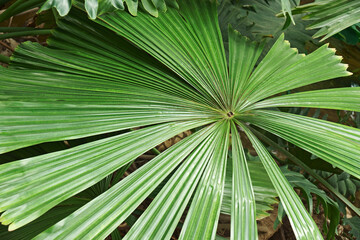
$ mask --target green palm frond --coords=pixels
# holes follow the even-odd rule
[[[357,129],[339,124],[317,119],[281,112],[265,110],[254,110],[241,117],[244,121],[251,121],[253,124],[265,129],[283,138],[288,141],[297,145],[323,159],[358,178],[360,178],[360,161],[359,157],[360,153],[359,143],[360,137],[360,131]],[[335,147],[340,145],[341,143],[341,148]],[[293,134],[295,130],[297,134]]]
[[[343,88],[329,89],[319,90],[304,92],[295,93],[272,98],[261,101],[253,105],[253,109],[261,108],[276,107],[309,107],[314,108],[335,109],[346,110],[351,111],[360,112],[360,92],[358,87],[356,88]],[[328,101],[328,99],[332,99],[332,102]]]
[[[301,190],[301,195],[306,201],[309,207],[309,210],[312,215],[313,211],[314,205],[313,199],[313,195],[317,196],[316,197],[316,208],[319,212],[320,203],[322,206],[324,211],[324,215],[330,222],[330,224],[324,223],[323,226],[325,230],[324,231],[329,239],[335,238],[335,233],[338,225],[340,221],[340,213],[339,208],[337,203],[328,196],[326,194],[323,190],[319,189],[316,185],[311,182],[301,173],[289,170],[285,165],[281,169],[287,179],[293,187]]]
[[[2,225],[0,227],[0,238],[3,239],[26,240],[31,239],[35,237],[43,231],[56,223],[78,209],[89,201],[86,199],[75,198],[71,198],[66,201],[53,208],[37,219],[28,224],[20,229],[16,231],[7,231],[7,227]]]
[[[257,158],[250,160],[247,154],[246,156],[246,161],[250,178],[245,180],[245,177],[243,175],[237,174],[237,176],[244,179],[243,181],[251,181],[251,187],[254,194],[255,200],[256,220],[260,220],[271,215],[268,211],[273,210],[273,205],[279,201],[276,199],[278,196],[268,176],[263,174],[265,172],[265,168]],[[236,164],[231,157],[228,161],[223,197],[223,201],[222,204],[221,213],[226,214],[231,216],[232,209],[232,204],[236,203],[232,201],[233,194],[241,194],[232,191],[232,189],[240,186],[236,185],[233,186],[233,177],[235,178],[235,172],[233,176],[233,172],[236,171],[232,165]],[[238,197],[239,201],[244,201],[244,199]],[[236,195],[233,197],[237,197]]]
[[[255,202],[255,198],[249,171],[243,147],[241,143],[240,135],[238,133],[235,123],[232,123],[231,127],[232,141],[232,152],[233,162],[232,170],[233,168],[232,177],[232,187],[231,216],[231,235],[233,239],[244,239],[252,235],[254,239],[257,234],[256,213]],[[241,211],[241,208],[245,208],[247,211]]]
[[[287,18],[290,18],[286,21],[290,21],[289,20],[294,24],[295,24],[294,17],[293,19],[291,8],[292,8],[292,4],[298,5],[301,2],[298,0],[281,0],[281,4],[282,12]]]
[[[266,43],[261,58],[265,56],[267,52],[283,32],[285,35],[285,39],[291,42],[291,45],[296,48],[302,53],[306,53],[307,51],[305,47],[308,43],[313,43],[318,46],[318,41],[312,38],[312,35],[317,31],[305,29],[308,22],[301,21],[302,14],[292,16],[296,24],[291,24],[284,29],[284,18],[274,17],[277,13],[282,12],[282,0],[269,0],[265,1],[261,0],[245,0],[239,1],[221,0],[218,10],[219,14],[219,22],[224,40],[226,45],[228,42],[228,25],[231,24],[233,28],[240,32],[243,36],[247,36],[252,40],[259,42],[266,41]],[[292,9],[296,5],[295,1],[290,1]]]
[[[130,230],[125,239],[167,239],[171,237],[183,214],[187,212],[179,239],[215,239],[220,213],[228,211],[232,219],[231,239],[257,239],[256,217],[278,195],[290,220],[291,225],[298,239],[322,239],[322,235],[298,196],[268,151],[256,136],[249,125],[253,124],[289,141],[359,178],[360,133],[359,129],[279,111],[262,109],[275,106],[319,107],[352,110],[357,110],[357,105],[352,103],[359,94],[359,88],[341,89],[336,93],[329,90],[314,91],[312,101],[303,100],[313,92],[283,95],[288,90],[337,77],[348,76],[347,67],[335,53],[325,45],[308,55],[299,54],[281,35],[265,57],[258,63],[263,46],[245,38],[229,27],[229,61],[227,59],[218,20],[216,0],[181,0],[179,10],[170,8],[157,19],[144,12],[139,12],[136,18],[125,12],[119,11],[101,16],[94,21],[88,19],[83,10],[75,9],[58,23],[58,28],[53,31],[46,48],[35,43],[23,43],[12,56],[9,68],[0,70],[0,110],[3,115],[0,119],[0,152],[4,153],[41,143],[102,135],[103,137],[72,148],[7,163],[0,166],[0,221],[16,232],[40,218],[67,199],[78,198],[79,194],[119,169],[124,169],[141,155],[168,139],[188,130],[192,133],[87,203],[38,235],[34,239],[104,239],[132,214],[146,198],[162,185],[152,202]],[[260,183],[258,170],[254,170],[254,164],[246,159],[242,139],[246,134],[259,156],[268,185]],[[328,98],[328,94],[338,98],[338,105]],[[269,186],[268,193],[260,187]],[[155,5],[160,7],[162,2],[158,1]]]
[[[313,35],[314,38],[323,37],[321,40],[322,41],[347,28],[351,26],[360,22],[360,2],[356,0],[319,0],[311,3],[299,6],[293,9],[293,14],[306,13],[308,14],[303,17],[304,20],[310,20],[314,21],[308,26],[308,29],[321,29]]]

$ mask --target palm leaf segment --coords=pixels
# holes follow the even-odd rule
[[[320,29],[312,36],[315,38],[323,36],[321,40],[322,41],[347,28],[355,24],[359,23],[360,15],[360,2],[356,0],[319,0],[315,2],[299,6],[293,9],[293,14],[297,14],[308,13],[302,18],[305,20],[313,20],[313,22],[306,28],[311,29]]]
[[[360,111],[359,88],[317,91],[270,98],[274,95],[309,84],[350,74],[331,48],[324,46],[306,56],[297,53],[281,35],[264,59],[257,65],[263,46],[252,42],[229,29],[229,59],[227,63],[217,18],[217,7],[214,1],[180,1],[180,11],[173,9],[155,19],[141,12],[136,19],[122,12],[102,16],[95,24],[77,12],[65,18],[54,32],[48,47],[26,43],[17,49],[9,69],[1,69],[1,133],[0,149],[1,153],[44,142],[78,138],[116,131],[126,131],[121,134],[62,151],[0,165],[0,199],[1,222],[14,230],[34,220],[61,202],[91,186],[109,174],[131,162],[140,155],[169,138],[189,129],[202,128],[162,153],[113,187],[39,235],[35,239],[102,239],[116,229],[167,176],[171,177],[151,204],[138,220],[125,239],[167,239],[171,236],[185,209],[190,206],[179,239],[214,239],[223,198],[227,167],[231,169],[232,191],[230,212],[232,219],[232,239],[257,239],[255,193],[240,136],[245,133],[252,142],[271,181],[278,194],[298,239],[322,239],[321,235],[311,217],[267,150],[247,127],[247,123],[251,123],[298,145],[359,178],[360,174],[360,130],[320,120],[259,108],[278,106],[299,106],[342,109]],[[229,146],[232,150],[232,162],[227,163]],[[327,94],[335,95],[340,102],[333,102]],[[142,128],[127,133],[126,129]]]

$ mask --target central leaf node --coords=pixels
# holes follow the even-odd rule
[[[227,115],[229,118],[230,118],[234,116],[234,113],[232,112],[228,112]]]

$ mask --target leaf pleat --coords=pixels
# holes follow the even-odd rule
[[[224,187],[229,141],[230,122],[225,120],[220,127],[220,137],[217,142],[218,143],[215,147],[213,155],[209,161],[208,165],[203,174],[199,183],[192,202],[186,217],[179,239],[214,239],[216,235],[218,220],[220,213],[223,191]]]
[[[197,186],[202,174],[207,167],[209,160],[212,156],[217,142],[221,137],[219,124],[217,124],[217,129],[206,139],[199,146],[187,159],[172,176],[156,197],[123,239],[170,239],[187,205]]]
[[[200,101],[204,101],[204,97],[197,93],[181,79],[149,55],[129,43],[115,33],[87,19],[82,15],[80,11],[73,11],[75,12],[58,22],[58,28],[52,32],[52,37],[48,39],[48,43],[52,48],[46,48],[36,44],[30,43],[26,43],[19,47],[12,58],[11,68],[16,69],[33,69],[62,73],[70,73],[75,76],[84,76],[98,79],[98,81],[93,83],[88,87],[105,85],[110,84],[111,88],[120,89],[125,85],[130,85],[138,87],[144,87],[178,96],[186,97],[192,100]],[[119,85],[117,88],[113,85]]]
[[[311,91],[302,92],[291,94],[281,96],[267,99],[259,102],[251,106],[250,109],[266,108],[273,107],[306,107],[317,108],[334,109],[352,111],[360,112],[360,87],[355,87],[351,88],[340,88]]]
[[[98,21],[107,27],[130,41],[156,58],[163,63],[180,76],[203,95],[212,100],[214,105],[224,109],[229,105],[229,99],[226,94],[229,90],[228,85],[227,68],[226,59],[217,17],[217,9],[216,2],[204,0],[196,1],[185,0],[180,2],[180,12],[174,9],[170,9],[158,19],[154,19],[141,13],[142,17],[134,18],[125,14],[120,14],[119,12],[101,17]]]
[[[215,130],[213,125],[191,135],[165,151],[150,161],[145,165],[115,185],[107,191],[50,228],[39,235],[34,239],[103,239],[107,236],[123,222],[167,176],[200,144]]]
[[[231,125],[232,153],[232,192],[231,219],[231,239],[241,239],[245,240],[249,239],[258,239],[256,216],[256,207],[254,193],[249,171],[246,160],[245,154],[238,131],[234,122],[232,122]]]
[[[61,204],[55,207],[39,218],[23,227],[15,231],[10,231],[12,232],[7,231],[7,227],[0,225],[0,239],[22,240],[26,240],[31,239],[40,233],[59,221],[67,216],[82,206],[87,201],[77,201],[80,203],[66,204]]]
[[[251,121],[251,123],[265,129],[294,144],[310,152],[335,166],[340,168],[358,178],[360,178],[360,130],[340,124],[330,122],[318,119],[282,112],[263,110],[254,110],[243,116],[244,121]]]
[[[243,124],[239,122],[237,122],[245,132],[249,138],[252,144],[260,158],[265,168],[268,175],[277,192],[285,210],[289,218],[290,223],[297,239],[323,239],[321,234],[316,224],[310,215],[305,208],[299,197],[285,177],[281,170],[268,151],[249,129]]]
[[[239,32],[233,30],[230,25],[228,34],[229,42],[229,77],[231,92],[231,101],[237,101],[243,93],[245,86],[248,86],[249,77],[253,70],[256,63],[259,58],[262,51],[263,46],[255,42],[251,42],[248,38],[241,36]],[[231,106],[234,109],[238,102],[233,102]]]
[[[248,161],[247,163],[250,175],[256,203],[256,219],[259,220],[264,218],[270,215],[267,211],[273,210],[272,205],[278,202],[276,198],[278,196],[268,176],[263,174],[265,170],[260,161]],[[232,187],[233,183],[232,176],[233,171],[232,164],[228,164],[227,166],[225,184],[224,188],[222,204],[221,213],[231,215],[232,195],[233,194]]]
[[[0,133],[0,153],[48,141],[66,140],[83,137],[130,128],[171,121],[211,118],[217,111],[208,106],[203,97],[160,63],[107,29],[82,17],[73,18],[73,13],[59,23],[59,29],[54,32],[54,36],[49,40],[49,44],[53,48],[46,48],[38,44],[26,43],[19,47],[14,55],[10,69],[1,69],[0,81],[2,85],[0,109],[4,116],[0,121],[4,127]],[[17,72],[21,69],[23,77],[19,78]],[[104,43],[105,39],[109,39],[109,43]],[[110,42],[115,40],[117,44]]]
[[[145,152],[175,135],[192,128],[201,126],[209,121],[200,121],[162,124],[150,127],[78,146],[71,149],[39,156],[6,164],[0,165],[0,179],[1,183],[0,194],[2,197],[0,201],[0,212],[6,211],[0,216],[0,221],[4,224],[11,224],[9,229],[16,229],[37,218],[62,201],[91,186]]]
[[[7,83],[4,90],[4,87],[0,92],[11,90],[12,95],[8,101],[1,101],[0,106],[3,115],[0,121],[2,128],[0,132],[0,152],[6,152],[26,146],[28,146],[47,141],[53,141],[67,139],[67,140],[130,128],[149,125],[159,123],[185,120],[206,119],[210,117],[215,117],[215,114],[206,114],[206,110],[201,105],[197,111],[194,103],[172,97],[171,100],[167,97],[150,97],[116,93],[113,94],[109,93],[73,90],[46,87],[41,97],[36,97],[37,91],[29,92],[20,88],[27,85],[21,84],[15,84],[10,87]],[[41,88],[34,85],[29,88],[34,87],[38,90]],[[38,102],[32,102],[32,98],[36,98]],[[46,95],[46,91],[51,91]],[[28,97],[29,102],[25,101]],[[21,101],[15,101],[21,98]]]
[[[324,45],[308,55],[299,54],[297,49],[290,48],[290,43],[284,39],[284,35],[281,35],[253,73],[248,81],[250,83],[246,87],[240,101],[239,111],[243,110],[245,107],[265,98],[296,88],[337,77],[348,76],[352,74],[346,71],[348,65],[340,63],[342,58],[335,55],[335,50],[327,47],[329,45]]]

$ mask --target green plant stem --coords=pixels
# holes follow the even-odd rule
[[[40,6],[43,2],[46,2],[43,0],[17,0],[8,8],[1,14],[0,15],[0,22],[1,22],[24,11]]]
[[[25,36],[45,35],[51,34],[51,31],[53,30],[45,29],[41,29],[37,30],[23,31],[18,32],[14,32],[3,34],[0,35],[0,40],[10,38]]]
[[[7,63],[7,64],[10,63],[10,58],[6,56],[0,54],[0,62]]]
[[[152,151],[151,152],[155,154],[155,155],[159,155],[161,153],[158,149],[154,148],[150,150]]]
[[[309,174],[313,177],[324,186],[332,193],[338,198],[350,209],[357,215],[360,217],[360,209],[355,206],[345,197],[341,194],[324,179],[310,168],[299,159],[287,151],[285,150],[279,145],[258,131],[250,127],[249,127],[253,133],[266,143],[271,146],[275,148],[280,152],[288,157],[289,160],[303,169]]]
[[[39,30],[39,29],[28,27],[0,27],[0,32],[5,32],[3,33],[12,32],[17,32],[26,31]]]

